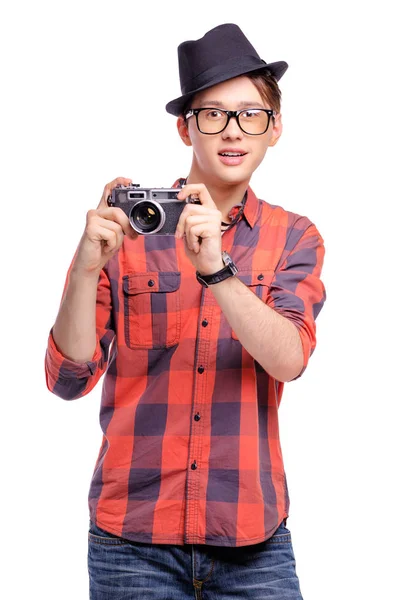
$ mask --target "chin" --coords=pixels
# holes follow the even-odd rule
[[[225,167],[222,169],[218,169],[215,176],[224,181],[228,183],[234,184],[238,184],[243,182],[249,180],[252,174],[248,169],[241,168],[239,167]]]

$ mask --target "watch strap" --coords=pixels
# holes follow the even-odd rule
[[[196,270],[196,278],[204,287],[208,287],[210,285],[218,283],[226,279],[235,275],[239,271],[228,254],[225,251],[223,255],[224,262],[227,261],[226,265],[216,273],[208,275],[202,275]]]

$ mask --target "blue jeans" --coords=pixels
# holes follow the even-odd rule
[[[231,600],[268,600],[303,600],[295,567],[295,560],[290,531],[283,522],[271,538],[258,544],[233,548],[196,544],[179,545],[132,542],[100,529],[90,519],[88,537],[88,565],[90,592],[90,600]]]

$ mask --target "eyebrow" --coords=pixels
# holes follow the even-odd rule
[[[263,105],[258,102],[254,101],[250,102],[251,101],[240,101],[237,106],[238,108],[245,107],[256,107],[265,108]],[[220,107],[222,107],[225,105],[222,102],[213,100],[207,100],[205,101],[204,101],[199,104],[199,108],[211,106],[212,105]]]

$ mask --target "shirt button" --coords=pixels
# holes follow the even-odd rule
[[[208,325],[208,322],[205,318],[202,322],[202,326],[205,327]]]
[[[194,461],[191,466],[192,471],[193,470],[197,469],[197,466],[196,461]]]
[[[199,413],[196,413],[195,417],[194,415],[194,420],[197,421],[199,421],[201,417],[200,417]]]
[[[202,374],[204,372],[204,368],[205,367],[201,366],[199,367],[198,368],[198,373]]]
[[[153,287],[155,284],[154,280],[149,280],[148,282],[148,286],[151,287]]]
[[[263,274],[259,274],[257,278],[259,281],[260,279],[260,281],[264,279],[264,275]]]

